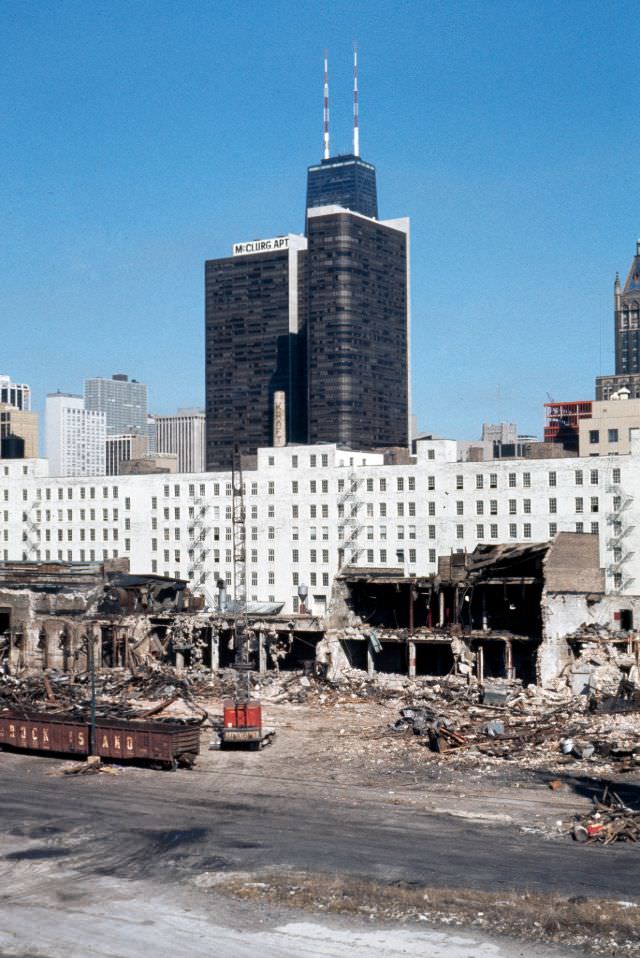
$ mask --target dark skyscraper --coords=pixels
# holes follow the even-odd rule
[[[621,389],[627,389],[631,398],[640,398],[640,239],[636,244],[636,252],[623,289],[621,286],[618,273],[614,285],[615,374],[596,376],[596,400],[607,400]]]
[[[409,220],[378,221],[375,168],[359,158],[357,63],[354,51],[354,131],[352,155],[329,157],[328,67],[325,55],[324,157],[319,165],[308,167],[306,235],[235,244],[232,257],[206,262],[206,397],[207,469],[229,468],[235,443],[246,453],[274,443],[274,418],[275,392],[284,394],[287,442],[333,442],[352,448],[407,446],[409,438],[409,297],[408,272]]]
[[[615,367],[616,375],[634,373],[640,373],[640,240],[636,245],[636,254],[631,265],[624,287],[621,292],[619,277],[616,277],[614,290],[615,330]]]
[[[322,160],[320,164],[308,167],[307,186],[307,209],[331,205],[337,205],[372,218],[377,218],[378,211],[375,167],[353,155],[345,155]]]
[[[317,211],[309,210],[308,225],[307,279],[308,303],[307,332],[309,419],[308,442],[336,442],[355,449],[408,444],[408,220],[381,222],[334,207]]]
[[[287,435],[291,441],[304,441],[306,434],[306,416],[304,390],[304,356],[301,346],[299,311],[299,250],[307,246],[303,237],[289,236],[252,243],[234,244],[234,256],[205,262],[206,440],[206,461],[208,470],[230,467],[235,442],[244,453],[273,443],[274,393],[281,390],[286,394]]]
[[[359,133],[357,52],[354,47],[353,82],[353,153],[330,157],[328,59],[326,51],[324,61],[324,89],[323,144],[324,154],[321,163],[308,167],[306,209],[335,205],[376,219],[378,215],[376,176],[375,166],[360,160]]]

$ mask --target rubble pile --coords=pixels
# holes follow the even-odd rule
[[[389,733],[411,732],[433,753],[452,753],[446,757],[457,760],[454,754],[460,752],[459,761],[478,759],[515,760],[526,767],[564,768],[568,763],[584,762],[606,764],[621,772],[640,769],[640,691],[627,682],[622,693],[604,697],[573,696],[568,689],[559,692],[530,687],[523,689],[514,685],[502,704],[484,704],[499,699],[500,695],[469,691],[466,696],[448,693],[448,702],[440,695],[425,696],[400,709],[400,718],[387,727]]]
[[[594,811],[587,815],[577,816],[571,827],[571,834],[578,843],[600,843],[607,845],[617,841],[628,841],[635,842],[640,840],[640,811],[634,810],[628,807],[615,792],[611,792],[606,788],[601,800],[595,803]]]
[[[206,684],[204,676],[200,679],[177,675],[175,670],[170,668],[142,668],[133,673],[124,669],[107,669],[96,671],[94,677],[96,712],[98,718],[144,719],[153,716],[159,720],[203,721],[207,714],[195,700],[204,690]],[[91,710],[92,678],[90,673],[69,674],[58,671],[20,677],[4,675],[0,677],[0,708],[20,712],[46,712],[50,714],[70,715],[87,721]]]
[[[605,625],[591,623],[582,625],[576,632],[566,638],[574,653],[574,660],[566,677],[572,691],[577,694],[612,691],[618,687],[621,681],[627,681],[640,686],[639,650],[637,641],[628,632],[616,631]]]

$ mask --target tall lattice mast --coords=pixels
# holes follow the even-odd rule
[[[235,667],[237,671],[236,697],[239,702],[246,702],[249,698],[249,673],[250,667],[249,644],[249,632],[247,608],[246,564],[246,522],[241,454],[237,443],[234,447],[232,463],[232,525],[233,547],[233,582],[235,605],[235,624],[234,629]]]

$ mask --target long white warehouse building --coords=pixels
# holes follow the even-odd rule
[[[298,608],[298,585],[308,585],[310,610],[321,615],[328,606],[333,578],[342,565],[401,568],[405,574],[435,575],[438,555],[473,549],[480,543],[545,541],[562,531],[598,533],[607,592],[633,596],[640,591],[640,441],[634,440],[630,455],[550,459],[508,459],[479,462],[458,462],[456,441],[427,439],[418,442],[416,456],[406,464],[385,464],[383,453],[347,451],[330,444],[259,449],[256,469],[244,471],[247,561],[247,593],[249,600],[283,601],[290,612]],[[232,480],[229,472],[77,478],[48,478],[46,460],[0,461],[0,560],[88,561],[127,556],[133,572],[163,574],[187,579],[213,603],[219,578],[233,588]]]

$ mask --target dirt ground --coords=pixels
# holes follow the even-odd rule
[[[640,913],[635,845],[581,846],[568,834],[575,815],[586,813],[608,784],[633,807],[640,807],[640,768],[593,756],[585,760],[561,753],[559,743],[572,708],[569,702],[560,724],[545,735],[487,754],[483,742],[441,753],[430,751],[427,738],[397,727],[400,709],[408,704],[407,693],[308,689],[296,677],[264,684],[263,723],[277,729],[273,744],[259,752],[210,748],[217,740],[214,726],[203,726],[200,755],[193,771],[158,772],[130,767],[87,775],[64,777],[67,760],[0,753],[0,777],[5,796],[5,825],[0,830],[0,958],[59,958],[186,954],[242,958],[258,950],[266,956],[394,956],[513,958],[517,956],[585,954],[640,956]],[[197,697],[214,719],[222,715],[222,695]],[[455,703],[442,699],[442,711],[454,712]]]
[[[532,763],[526,754],[511,760],[471,754],[464,750],[438,754],[430,751],[425,740],[409,732],[391,732],[388,727],[397,720],[402,701],[366,702],[356,701],[325,705],[264,703],[264,723],[277,729],[273,744],[257,755],[235,751],[206,751],[206,733],[198,766],[202,770],[223,770],[246,775],[258,772],[291,788],[318,787],[348,796],[351,789],[358,789],[359,801],[384,801],[479,822],[513,824],[525,830],[535,829],[548,835],[563,835],[574,815],[587,812],[592,803],[592,797],[601,795],[606,782],[613,782],[626,792],[637,788],[640,795],[640,768],[635,775],[618,775],[596,760],[578,760],[561,755],[556,742]],[[206,707],[213,716],[221,712],[221,700],[208,700]]]

